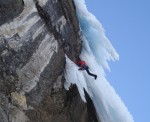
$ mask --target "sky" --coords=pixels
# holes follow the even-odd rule
[[[106,77],[110,83],[114,88],[123,101],[134,118],[135,122],[150,122],[149,112],[150,110],[150,70],[149,72],[150,66],[150,53],[149,55],[150,49],[150,17],[149,13],[150,9],[149,4],[150,6],[150,0],[128,0],[124,1],[116,0],[115,1],[109,0],[85,0],[89,11],[94,14],[104,27],[106,35],[109,39],[114,47],[117,51],[119,53],[120,57],[119,61],[115,62],[109,62],[111,72],[106,71]]]

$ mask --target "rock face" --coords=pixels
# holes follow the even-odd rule
[[[17,0],[0,0],[0,122],[96,122],[97,120],[94,113],[90,113],[87,109],[87,104],[82,101],[78,92],[76,86],[72,86],[69,91],[65,91],[63,84],[65,80],[63,74],[65,63],[65,53],[71,60],[75,61],[78,57],[81,49],[81,45],[80,32],[78,21],[76,17],[74,4],[72,0],[23,0],[25,1]]]
[[[24,5],[22,0],[0,0],[0,25],[5,24],[3,23],[12,21],[12,19],[16,17],[23,9],[23,5]]]

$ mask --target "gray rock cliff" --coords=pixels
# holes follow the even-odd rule
[[[77,59],[80,53],[81,47],[81,41],[80,37],[81,33],[79,28],[79,24],[76,15],[75,8],[74,4],[72,0],[4,0],[0,0],[0,122],[97,122],[96,113],[95,115],[94,107],[89,107],[91,103],[88,104],[83,102],[80,97],[79,93],[75,85],[72,86],[69,91],[65,91],[63,84],[65,81],[64,77],[65,57],[65,53],[73,62]]]

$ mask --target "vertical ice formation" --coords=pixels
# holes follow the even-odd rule
[[[83,33],[82,38],[83,41],[82,50],[80,57],[81,59],[86,61],[87,64],[92,72],[98,75],[98,76],[97,80],[87,74],[86,71],[79,71],[77,66],[66,56],[66,68],[65,73],[66,81],[65,86],[67,90],[69,88],[69,84],[73,83],[77,83],[76,84],[78,88],[82,99],[85,101],[83,90],[84,87],[89,94],[92,99],[94,104],[99,118],[102,122],[134,122],[132,115],[131,115],[122,101],[113,88],[106,79],[105,76],[104,70],[105,68],[109,70],[110,70],[107,61],[111,60],[115,60],[119,59],[119,56],[105,35],[104,30],[102,26],[95,16],[90,13],[87,9],[84,0],[74,0],[76,8],[77,14],[79,20],[82,33]]]

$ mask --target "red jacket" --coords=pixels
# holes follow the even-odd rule
[[[84,65],[86,65],[85,61],[77,61],[77,64],[81,66]]]

